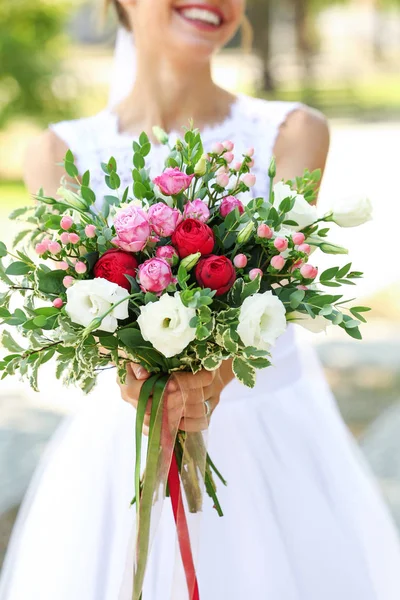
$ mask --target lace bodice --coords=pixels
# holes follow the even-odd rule
[[[288,114],[301,105],[300,103],[262,100],[239,94],[232,106],[230,114],[222,123],[202,129],[202,135],[205,151],[209,150],[216,141],[232,140],[235,144],[235,153],[239,160],[243,152],[250,147],[255,147],[255,166],[252,170],[257,177],[257,184],[252,190],[252,197],[266,196],[269,191],[268,167],[280,125],[284,122]],[[111,192],[106,185],[100,163],[105,162],[112,156],[116,158],[122,189],[131,184],[132,156],[132,143],[137,137],[119,130],[118,116],[108,107],[95,114],[84,118],[53,123],[48,126],[67,144],[73,153],[80,175],[89,169],[91,174],[91,186],[95,192],[99,205],[103,196]],[[152,176],[156,176],[162,171],[168,150],[165,146],[153,145],[151,152],[146,159],[146,166],[150,167]],[[170,137],[172,144],[182,132],[171,132]]]

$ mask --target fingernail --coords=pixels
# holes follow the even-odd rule
[[[167,391],[169,392],[173,392],[177,391],[177,385],[174,381],[170,381],[167,386]]]

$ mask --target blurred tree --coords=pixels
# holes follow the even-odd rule
[[[13,119],[22,116],[32,117],[41,124],[47,125],[49,121],[56,120],[60,117],[68,118],[72,113],[69,101],[55,93],[53,84],[55,75],[59,73],[61,60],[67,43],[67,36],[63,33],[65,24],[70,12],[71,2],[67,3],[62,0],[11,0],[1,0],[0,5],[0,130]]]
[[[274,0],[249,0],[248,3],[247,13],[254,30],[254,49],[256,53],[262,61],[262,77],[261,86],[263,91],[274,91],[275,87],[270,65],[271,53],[271,13],[272,5]]]

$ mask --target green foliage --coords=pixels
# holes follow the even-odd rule
[[[50,2],[46,0],[19,0],[15,2],[2,1],[0,5],[0,88],[2,100],[0,107],[0,130],[12,119],[21,116],[30,116],[46,127],[48,122],[72,116],[72,106],[61,93],[56,95],[53,84],[54,78],[59,72],[67,41],[63,32],[70,10],[70,3],[64,1]]]

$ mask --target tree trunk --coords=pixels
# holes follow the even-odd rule
[[[270,34],[271,26],[271,0],[249,0],[248,11],[249,18],[254,30],[254,49],[256,53],[260,58],[262,62],[262,74],[261,81],[262,91],[274,92],[275,86],[270,66],[271,50],[271,38]]]

